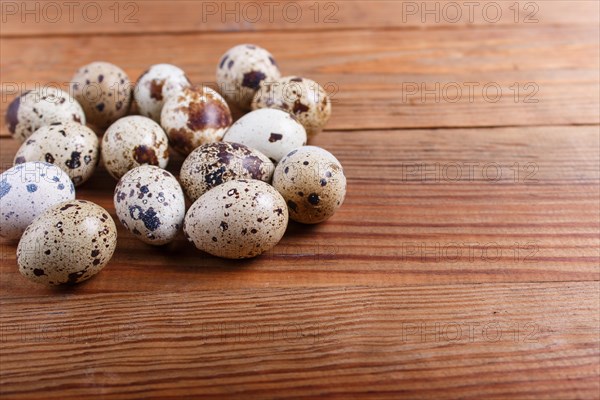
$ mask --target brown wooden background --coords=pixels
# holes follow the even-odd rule
[[[251,41],[273,51],[284,73],[307,76],[335,90],[333,116],[326,130],[312,142],[333,151],[344,165],[348,181],[347,203],[330,221],[312,228],[293,224],[279,246],[260,258],[242,262],[218,260],[198,252],[182,238],[163,248],[149,248],[120,227],[117,251],[110,265],[93,279],[76,287],[56,289],[35,286],[17,273],[14,243],[0,241],[0,398],[78,399],[92,395],[109,398],[221,397],[242,398],[510,398],[587,399],[600,397],[599,144],[599,7],[597,1],[478,1],[471,16],[465,3],[456,1],[463,16],[458,18],[447,2],[339,1],[276,1],[272,19],[264,2],[137,1],[117,3],[100,1],[77,1],[72,12],[60,1],[60,12],[43,2],[2,2],[0,53],[2,115],[18,89],[68,81],[78,66],[99,59],[124,67],[133,80],[152,63],[169,62],[183,67],[194,82],[213,82],[218,57],[232,45]],[[95,201],[113,213],[112,194],[115,183],[102,168],[78,193],[78,197]],[[3,127],[0,133],[0,161],[5,171],[18,147]],[[183,159],[175,155],[168,168],[176,173]],[[410,94],[416,85],[435,92]],[[264,14],[255,22],[257,4]],[[458,85],[463,91],[461,97],[451,90]],[[492,101],[499,86],[502,98]],[[235,14],[221,15],[226,7]]]

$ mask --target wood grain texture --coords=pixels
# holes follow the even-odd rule
[[[582,283],[457,286],[406,288],[381,288],[353,287],[286,289],[265,288],[240,290],[78,295],[63,292],[44,298],[34,297],[2,300],[2,391],[5,398],[74,399],[96,394],[109,398],[224,397],[265,398],[449,398],[589,399],[598,396],[599,318],[598,310],[599,282]]]
[[[416,29],[440,27],[458,29],[470,27],[491,27],[501,25],[511,27],[538,25],[562,25],[597,24],[599,20],[599,3],[592,0],[567,1],[559,0],[530,1],[484,0],[475,2],[427,0],[423,1],[367,0],[338,1],[326,0],[287,0],[195,1],[191,0],[161,1],[99,1],[87,0],[74,2],[70,5],[59,2],[54,5],[45,5],[42,1],[4,1],[1,35],[7,37],[28,35],[33,36],[66,35],[119,34],[204,32],[271,31],[280,30],[293,31],[308,30],[327,31],[345,29]]]
[[[0,110],[3,114],[17,91],[50,84],[67,89],[69,80],[78,67],[99,58],[117,63],[135,80],[151,63],[174,62],[186,70],[193,82],[214,84],[216,64],[225,50],[241,42],[251,41],[269,48],[277,58],[284,74],[298,74],[315,80],[332,91],[334,111],[328,129],[371,129],[543,125],[596,124],[600,123],[598,89],[599,50],[598,46],[599,26],[535,27],[530,29],[476,28],[466,30],[396,31],[338,31],[328,33],[324,42],[320,32],[271,32],[162,36],[133,36],[58,38],[2,39],[2,98]],[[301,51],[290,43],[301,44]],[[0,134],[8,135],[4,126]]]
[[[126,2],[117,3],[121,14],[115,23],[109,1],[99,3],[103,18],[98,23],[55,21],[21,22],[20,9],[12,15],[3,0],[0,30],[0,114],[18,91],[49,83],[64,84],[81,64],[101,59],[121,65],[134,79],[151,64],[170,61],[183,67],[194,82],[211,84],[219,55],[235,44],[254,41],[275,53],[284,74],[297,74],[336,85],[333,119],[311,143],[332,151],[342,161],[348,181],[347,202],[327,223],[309,227],[291,223],[284,239],[266,255],[247,261],[223,261],[197,251],[181,236],[171,245],[154,249],[139,242],[119,225],[118,249],[106,269],[89,281],[73,287],[46,288],[30,283],[18,273],[15,257],[16,244],[0,239],[0,399],[256,398],[523,399],[600,399],[600,64],[599,3],[595,1],[519,1],[519,23],[513,22],[512,1],[480,1],[475,10],[499,4],[503,17],[493,24],[476,11],[473,23],[429,14],[423,23],[423,8],[446,7],[454,2],[360,1],[317,2],[320,11],[333,2],[338,23],[313,22],[312,1],[280,1],[280,7],[300,5],[304,18],[292,24],[276,12],[274,21],[222,21],[219,14],[203,20],[202,1],[136,1],[138,23],[124,23]],[[90,181],[77,190],[78,197],[99,203],[115,217],[111,194],[116,183],[101,166]],[[0,171],[9,168],[18,145],[2,126],[0,133]],[[481,90],[485,84],[500,86],[502,99],[492,103]],[[523,23],[527,4],[537,9],[537,23]],[[168,169],[177,174],[183,158],[173,153]],[[265,2],[243,0],[227,7],[265,6]],[[464,94],[453,102],[454,91],[443,86],[459,84]],[[478,83],[472,99],[465,84]],[[414,15],[404,15],[413,4],[419,8]],[[439,99],[420,91],[435,89]]]

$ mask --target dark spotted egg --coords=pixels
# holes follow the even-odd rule
[[[261,152],[268,157],[274,162],[277,162],[290,151],[306,144],[307,136],[304,128],[291,114],[275,109],[260,109],[247,114],[235,122],[225,134],[223,141],[240,143],[257,150]]]
[[[47,209],[56,204],[66,200],[71,200],[75,198],[75,191],[74,186],[68,175],[57,166],[44,162],[28,162],[12,167],[0,175],[0,236],[9,239],[18,239],[30,223]]]
[[[78,101],[69,94],[59,89],[49,86],[26,92],[12,101],[7,108],[6,117],[6,124],[9,132],[16,139],[23,142],[39,128],[46,125],[56,122],[63,122],[72,121],[84,124],[86,123],[86,117],[82,108]]]
[[[221,58],[216,70],[216,74],[219,90],[226,98],[231,103],[236,105],[243,110],[249,110],[252,99],[262,83],[276,80],[281,76],[276,62],[272,55],[265,49],[256,45],[250,44],[242,44],[229,49]]]
[[[169,98],[164,105],[161,114],[161,124],[168,136],[173,148],[184,155],[188,155],[192,150],[205,143],[220,141],[232,122],[230,110],[225,100],[215,91],[207,87],[194,86],[188,88],[184,88],[180,93]]]
[[[270,183],[275,166],[271,160],[263,154],[240,143],[217,142],[205,144],[195,149],[185,160],[180,171],[180,181],[188,197],[193,201],[212,188],[232,179],[256,179]]]
[[[80,68],[71,79],[71,89],[74,96],[82,106],[89,123],[100,128],[105,128],[128,113],[132,99],[132,85],[128,76],[122,69],[115,65],[107,62],[93,62]]]
[[[127,172],[120,180],[115,189],[114,196],[114,204],[117,216],[123,226],[143,242],[154,245],[161,245],[171,242],[175,237],[182,226],[185,214],[185,201],[182,188],[172,174],[156,166],[144,165]]]
[[[103,161],[107,170],[114,178],[119,179],[128,171],[140,165],[153,165],[165,168],[169,159],[167,136],[160,126],[151,119],[141,116],[129,116],[120,119],[110,126],[105,133],[102,142],[101,152]]]
[[[197,248],[215,256],[226,258],[235,259],[254,257],[274,247],[284,235],[288,221],[288,211],[284,200],[278,192],[267,183],[257,180],[231,180],[208,191],[195,201],[186,214],[183,230],[186,236]]]
[[[313,224],[325,221],[333,215],[344,202],[346,191],[346,180],[341,163],[329,152],[319,147],[313,146],[305,146],[292,151],[286,155],[276,167],[273,179],[273,185],[285,199],[288,206],[291,219],[300,223]]]
[[[272,82],[265,82],[261,88],[256,94],[252,102],[252,109],[269,108],[276,108],[290,113],[296,117],[306,130],[308,137],[312,137],[321,131],[328,121],[331,115],[331,101],[326,91],[319,84],[312,80],[305,78],[293,76],[284,77]]]
[[[81,184],[91,177],[99,161],[99,141],[96,133],[89,128],[81,124],[73,122],[57,122],[40,128],[23,143],[17,152],[14,161],[15,165],[31,161],[44,161],[56,165],[66,172],[76,186]]]
[[[91,202],[82,200],[71,200],[54,205],[36,218],[25,231],[19,243],[17,250],[17,260],[20,273],[34,282],[49,285],[57,285],[67,283],[76,283],[84,281],[95,275],[107,265],[113,254],[116,247],[117,232],[116,227],[109,213],[103,208]]]

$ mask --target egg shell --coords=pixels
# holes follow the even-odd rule
[[[0,236],[9,239],[16,239],[20,237],[29,224],[49,207],[66,200],[71,200],[75,198],[75,191],[74,186],[68,175],[57,166],[44,162],[29,162],[14,166],[0,175]]]
[[[134,97],[140,114],[150,118],[160,123],[161,112],[165,101],[170,97],[179,93],[186,87],[190,87],[190,82],[183,70],[176,66],[169,64],[157,64],[152,66],[140,76],[134,90]]]
[[[293,76],[283,77],[273,82],[265,82],[255,96],[252,102],[252,110],[264,108],[276,108],[293,114],[296,118],[304,127],[309,138],[313,137],[321,131],[331,117],[331,101],[325,90],[315,81],[305,78]]]
[[[56,165],[66,172],[76,186],[81,184],[91,177],[99,161],[99,141],[97,135],[90,128],[75,122],[57,122],[42,127],[35,131],[21,146],[14,157],[14,164],[20,164],[31,161],[44,161]]]
[[[108,264],[116,248],[117,232],[114,222],[107,211],[103,208],[91,202],[82,200],[70,200],[53,206],[37,217],[25,231],[19,243],[17,250],[17,260],[20,273],[34,282],[49,285],[57,285],[67,283],[76,283],[84,281],[95,275]]]
[[[84,124],[86,123],[86,117],[82,108],[78,101],[65,91],[52,87],[44,87],[34,90],[28,91],[16,98],[9,104],[6,114],[6,125],[12,137],[22,142],[26,140],[34,131],[43,126],[56,122],[62,122],[73,121]]]
[[[117,216],[123,226],[136,236],[140,240],[151,245],[161,245],[171,242],[180,230],[185,216],[185,200],[182,188],[172,174],[156,166],[143,165],[127,172],[120,180],[115,189],[114,196],[114,204]]]
[[[80,68],[72,78],[71,83],[72,93],[82,106],[89,123],[100,128],[105,128],[128,113],[131,104],[133,87],[127,74],[119,67],[111,63],[98,61],[88,64]]]
[[[346,179],[340,162],[329,152],[319,147],[313,146],[305,146],[292,151],[282,159],[275,169],[273,180],[273,185],[284,198],[288,206],[290,218],[295,221],[307,224],[313,224],[325,221],[333,215],[342,204],[345,198],[346,190]]]
[[[250,44],[242,44],[229,49],[221,58],[217,67],[216,74],[219,90],[226,98],[230,103],[235,104],[243,110],[249,110],[252,99],[262,82],[267,81],[272,81],[278,79],[281,75],[276,62],[272,54],[265,49],[256,45]]]
[[[129,116],[120,119],[110,126],[105,133],[102,142],[101,153],[106,169],[114,178],[119,179],[128,171],[141,165],[154,165],[164,169],[167,165],[169,160],[168,145],[168,137],[158,124],[149,118],[141,116]]]
[[[202,144],[220,141],[232,121],[231,113],[225,100],[215,91],[207,87],[194,86],[184,89],[178,94],[168,99],[164,105],[161,114],[161,124],[168,136],[173,148],[184,155],[188,155],[193,150]]]
[[[240,143],[257,150],[261,152],[271,159],[275,163],[292,150],[302,146],[306,144],[307,138],[306,132],[303,126],[291,115],[283,111],[275,109],[260,109],[252,112],[245,115],[233,124],[225,134],[223,141]]]
[[[255,179],[270,183],[275,166],[271,160],[263,154],[239,143],[217,142],[205,144],[195,149],[185,160],[180,171],[180,181],[188,197],[193,201],[212,188],[233,179]]]
[[[263,181],[253,180],[232,180],[216,187],[202,195],[189,209],[184,221],[184,232],[187,238],[199,249],[215,256],[234,259],[255,257],[275,246],[284,235],[288,221],[288,211],[283,198],[273,187]]]

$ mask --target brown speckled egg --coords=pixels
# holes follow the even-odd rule
[[[78,101],[66,92],[53,87],[44,87],[38,89],[26,92],[13,100],[7,108],[6,117],[6,125],[11,135],[16,139],[22,142],[40,127],[56,122],[62,122],[73,121],[83,124],[87,123],[84,111]]]
[[[197,148],[187,157],[182,166],[180,174],[180,181],[188,197],[193,201],[212,188],[233,179],[255,179],[270,182],[275,166],[265,155],[242,144],[223,142],[205,144]]]
[[[91,177],[99,161],[99,141],[97,135],[90,128],[75,122],[69,122],[63,123],[57,122],[40,128],[23,143],[17,152],[13,164],[20,164],[30,161],[44,161],[56,165],[66,172],[76,186],[81,184]]]
[[[265,182],[256,180],[231,180],[210,190],[196,200],[187,213],[184,222],[184,232],[189,240],[199,249],[215,256],[234,259],[255,257],[275,246],[284,235],[288,221],[288,211],[284,200],[274,188]]]
[[[140,76],[134,90],[134,97],[140,114],[148,117],[160,123],[161,111],[167,98],[177,94],[184,88],[190,86],[190,82],[183,70],[174,65],[166,64],[157,64],[152,66]]]
[[[71,87],[74,97],[80,102],[89,123],[100,128],[105,128],[128,113],[132,98],[132,85],[126,73],[116,65],[106,62],[93,62],[80,68],[73,77],[71,81]]]
[[[292,115],[277,109],[261,109],[248,113],[234,123],[224,136],[224,141],[240,143],[257,150],[269,157],[273,162],[277,162],[290,151],[306,144],[307,138],[306,132],[304,128]]]
[[[153,165],[165,168],[169,160],[167,135],[157,123],[148,118],[140,116],[129,116],[120,119],[110,126],[105,133],[102,142],[101,152],[105,167],[114,178],[119,179],[128,171],[141,165]]]
[[[161,124],[168,136],[173,148],[184,155],[188,155],[192,150],[205,143],[220,141],[232,122],[231,114],[228,106],[224,99],[215,91],[207,87],[194,86],[184,89],[178,94],[169,98],[164,105],[161,114]]]
[[[82,200],[70,200],[53,206],[37,217],[25,231],[19,243],[17,250],[17,260],[21,274],[35,282],[50,285],[81,282],[88,279],[105,267],[113,255],[116,245],[117,234],[116,227],[109,213],[103,208],[91,202]]]
[[[253,97],[259,88],[262,82],[274,81],[280,77],[280,72],[276,62],[272,55],[265,49],[252,44],[242,44],[229,49],[221,58],[216,70],[217,82],[219,87],[219,91],[225,96],[227,100],[244,110],[250,109],[250,105]]]
[[[146,243],[154,245],[161,245],[171,242],[175,237],[181,228],[185,214],[185,198],[181,187],[175,177],[170,173],[156,166],[144,165],[127,172],[120,180],[115,189],[114,196],[114,204],[117,216],[121,223],[140,240]]]
[[[331,153],[319,147],[313,146],[304,146],[293,151],[286,155],[276,167],[273,179],[273,185],[285,199],[288,206],[291,220],[307,224],[315,224],[326,220],[332,216],[342,204],[345,198],[346,190],[346,181],[341,164]]]
[[[283,77],[273,82],[265,82],[255,96],[252,102],[252,109],[269,108],[276,108],[293,114],[306,130],[308,137],[312,137],[321,131],[328,121],[331,115],[331,102],[325,90],[317,83],[309,79],[295,76]]]

